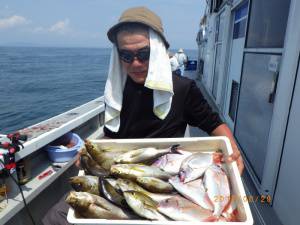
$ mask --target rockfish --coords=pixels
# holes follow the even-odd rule
[[[115,156],[114,162],[117,163],[125,163],[123,164],[130,163],[140,163],[149,161],[157,158],[165,154],[176,150],[179,145],[174,145],[170,147],[165,149],[159,149],[151,147],[138,149],[126,152],[116,157]]]
[[[117,165],[112,165],[110,170],[111,174],[116,176],[118,177],[136,180],[137,177],[154,177],[159,178],[164,180],[168,180],[171,176],[169,174],[156,167],[146,166],[147,165],[133,164],[115,164]]]
[[[140,216],[151,220],[168,220],[168,219],[157,211],[157,203],[151,199],[151,198],[144,194],[136,191],[124,191],[124,196],[128,204],[133,210],[136,213]]]
[[[118,190],[106,179],[101,178],[99,179],[100,183],[99,186],[102,194],[106,199],[117,205],[121,207],[128,207],[127,203],[126,202],[122,193],[118,192]]]
[[[138,177],[136,181],[137,181],[138,185],[139,184],[143,187],[149,191],[157,193],[169,193],[173,191],[174,190],[172,185],[169,183],[164,181],[157,178],[151,177]]]
[[[146,190],[134,182],[130,180],[126,179],[122,179],[121,178],[117,179],[117,184],[122,191],[122,192],[129,191],[137,191],[142,193],[148,196],[153,200],[156,202],[159,202],[172,197],[177,196],[174,194],[165,194],[153,193]]]
[[[95,195],[85,192],[77,192],[71,191],[73,192],[70,192],[66,199],[66,202],[78,213],[82,216],[88,218],[111,219],[130,219],[131,217],[132,216],[122,209],[114,205],[105,199],[99,196]]]
[[[113,165],[114,163],[114,158],[122,154],[124,152],[112,151],[107,151],[99,149],[96,145],[87,140],[85,143],[85,146],[87,151],[90,155],[92,158],[94,160],[103,168],[107,170],[109,170],[112,164]]]
[[[81,165],[85,172],[85,174],[87,174],[100,177],[107,176],[109,175],[109,171],[104,169],[89,156],[85,154],[82,154],[80,158]]]
[[[76,176],[69,178],[69,182],[74,190],[76,191],[83,192],[88,192],[92,194],[99,195],[99,188],[98,184],[99,182],[99,178],[95,176],[86,175],[84,176]]]

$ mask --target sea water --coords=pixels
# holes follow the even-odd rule
[[[20,47],[0,47],[0,134],[10,133],[37,123],[71,109],[103,95],[105,83],[108,71],[110,55],[111,50],[108,48],[74,48]],[[185,51],[190,59],[196,59],[198,54],[196,50]]]

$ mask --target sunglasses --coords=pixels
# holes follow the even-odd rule
[[[149,60],[150,56],[150,47],[148,46],[145,47],[140,49],[135,53],[131,51],[122,49],[118,49],[119,56],[121,60],[127,63],[131,63],[133,62],[135,57],[141,62],[145,62],[145,61]]]

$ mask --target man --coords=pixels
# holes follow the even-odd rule
[[[169,52],[168,54],[169,56],[171,67],[172,74],[178,75],[180,76],[181,74],[181,70],[180,72],[179,65],[177,59],[172,52]]]
[[[232,134],[228,127],[219,118],[217,114],[213,112],[192,80],[174,75],[172,76],[170,63],[166,49],[170,46],[164,36],[161,22],[159,17],[148,9],[143,7],[127,9],[122,15],[118,23],[108,31],[108,37],[113,44],[108,77],[105,88],[104,96],[106,105],[105,114],[105,124],[104,133],[107,138],[153,138],[176,137],[183,137],[187,124],[198,126],[212,135],[220,135],[229,137],[233,148],[234,152],[228,160],[230,162],[236,160],[241,173],[243,169],[243,162]],[[66,218],[68,206],[63,199],[50,210],[43,219],[43,225],[63,225],[68,224]]]
[[[120,18],[119,22],[108,31],[108,37],[115,47],[119,57],[113,57],[119,63],[113,63],[111,60],[110,70],[104,93],[106,106],[105,117],[106,124],[104,130],[105,136],[109,138],[152,138],[175,137],[183,137],[187,124],[193,126],[197,126],[213,136],[226,136],[230,139],[234,152],[229,159],[229,161],[236,160],[241,173],[244,167],[241,156],[233,136],[230,130],[226,124],[222,122],[217,114],[213,112],[197,87],[194,81],[181,77],[173,76],[171,80],[172,86],[172,90],[166,89],[149,85],[153,81],[159,81],[160,86],[164,82],[162,78],[169,79],[170,74],[166,76],[167,70],[163,68],[164,57],[156,53],[158,48],[164,48],[160,51],[168,59],[167,50],[169,44],[164,36],[162,24],[159,17],[147,8],[142,7],[127,9]],[[157,102],[161,103],[162,109],[165,109],[163,117],[157,113]],[[162,95],[173,95],[161,100],[154,99],[158,92]],[[157,38],[161,41],[162,45],[154,44]],[[118,65],[121,67],[118,74],[115,70]],[[159,66],[162,71],[155,71]],[[158,37],[152,37],[154,32]],[[168,87],[168,81],[164,84]]]
[[[117,50],[112,52],[118,53],[118,57],[110,57],[117,62],[111,62],[109,74],[105,89],[105,101],[106,105],[105,118],[105,125],[104,132],[106,137],[111,138],[152,138],[175,137],[183,137],[187,124],[193,126],[197,126],[208,133],[213,136],[226,136],[230,139],[234,152],[228,159],[229,162],[236,160],[241,174],[244,167],[242,158],[232,133],[226,124],[222,122],[217,114],[213,112],[199,90],[196,86],[195,82],[184,77],[172,76],[171,83],[172,89],[162,88],[163,85],[167,87],[171,76],[171,72],[168,73],[163,63],[170,64],[164,59],[168,57],[166,50],[169,46],[163,32],[162,24],[159,17],[147,8],[140,7],[126,10],[120,18],[119,22],[108,31],[108,38],[114,45]],[[162,43],[157,45],[157,39]],[[156,82],[159,86],[151,85]],[[119,65],[120,69],[115,71]],[[162,69],[154,71],[158,68]]]
[[[182,48],[181,47],[175,55],[175,57],[176,57],[179,64],[179,66],[181,71],[181,75],[182,77],[184,75],[184,71],[186,64],[188,60],[188,59],[184,52]]]

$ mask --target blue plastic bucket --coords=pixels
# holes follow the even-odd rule
[[[52,143],[46,146],[45,149],[46,150],[51,161],[56,162],[66,162],[73,158],[81,148],[82,147],[84,143],[82,139],[76,134],[70,132],[58,139]],[[74,143],[74,144],[71,148],[65,147],[61,147],[69,143]]]

